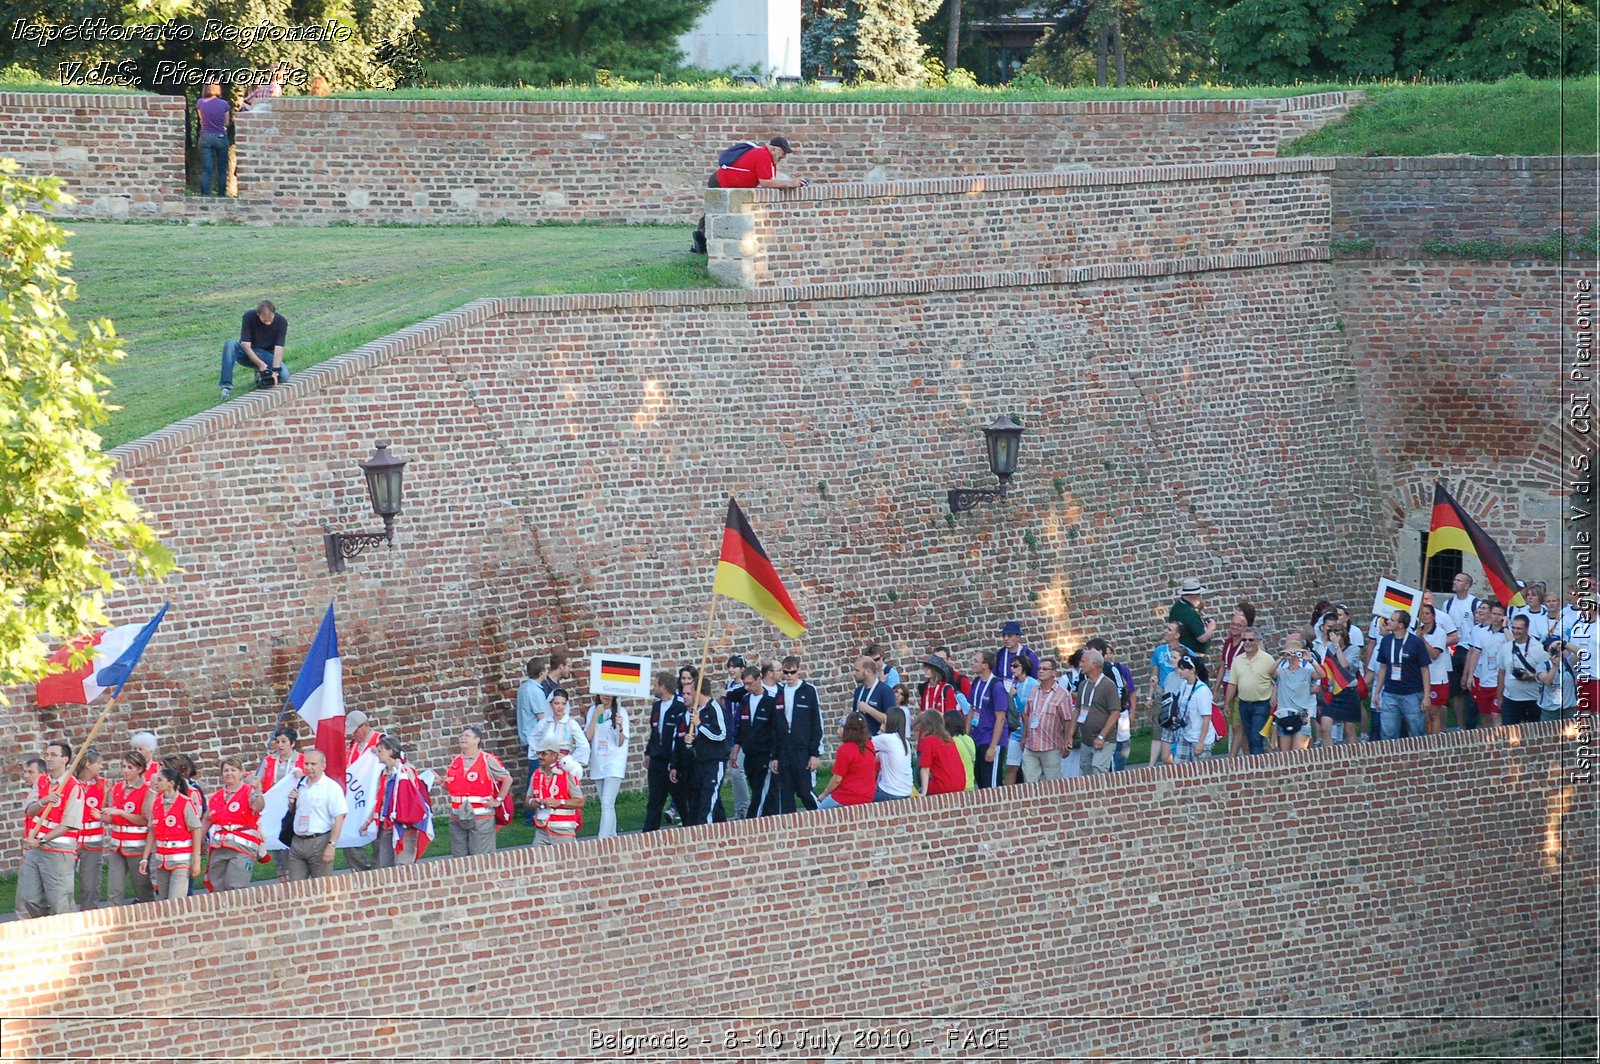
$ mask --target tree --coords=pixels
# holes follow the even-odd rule
[[[1230,81],[1256,83],[1383,78],[1430,78],[1492,80],[1519,73],[1539,78],[1592,72],[1595,55],[1595,14],[1592,6],[1573,0],[1146,0],[1144,5],[1159,28],[1193,30],[1206,38]]]
[[[29,682],[45,675],[48,646],[43,638],[73,639],[107,623],[102,596],[118,586],[111,569],[121,566],[136,579],[156,578],[170,570],[172,559],[114,474],[116,463],[102,452],[94,427],[106,419],[104,366],[123,357],[110,321],[92,321],[82,333],[69,322],[63,303],[76,298],[69,254],[62,249],[65,232],[38,211],[71,202],[58,178],[19,179],[17,162],[0,158],[0,485],[0,686]]]
[[[1039,9],[1056,23],[1029,58],[1025,70],[1062,84],[1109,84],[1114,74],[1117,86],[1138,82],[1183,83],[1217,76],[1206,44],[1193,29],[1154,25],[1142,0],[1051,0]]]
[[[807,7],[803,10],[801,46],[803,75],[811,77],[830,75],[852,80],[859,74],[856,62],[857,23],[860,15],[859,5],[852,0],[808,0]]]
[[[712,0],[426,0],[418,21],[430,82],[545,83],[587,81],[601,68],[635,80],[678,71],[684,60],[676,39],[694,25]]]
[[[939,8],[941,0],[859,0],[860,15],[857,28],[856,60],[862,79],[885,85],[911,86],[920,85],[925,75],[922,63],[926,50],[918,28]]]

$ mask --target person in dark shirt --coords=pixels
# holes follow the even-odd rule
[[[231,395],[234,366],[248,363],[256,369],[258,385],[268,387],[287,382],[290,374],[284,358],[288,319],[276,312],[275,305],[269,300],[262,300],[255,309],[243,315],[239,340],[226,341],[222,352],[220,386],[221,398],[225,400]]]
[[[227,184],[229,145],[227,127],[231,114],[231,105],[222,97],[220,84],[213,81],[206,85],[196,107],[200,128],[200,147],[202,166],[200,190],[202,195],[223,196]]]

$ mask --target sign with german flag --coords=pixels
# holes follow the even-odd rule
[[[647,698],[650,694],[651,672],[651,658],[615,654],[595,653],[591,655],[589,688],[592,694],[606,694],[621,697]]]
[[[804,622],[736,500],[730,498],[722,543],[712,594],[730,597],[749,606],[791,639],[798,638],[807,629]]]
[[[1415,623],[1418,608],[1422,601],[1422,591],[1385,578],[1378,582],[1372,613],[1377,617],[1388,618],[1397,610],[1406,610]]]

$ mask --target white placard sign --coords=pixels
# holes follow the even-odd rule
[[[605,694],[620,697],[649,698],[651,685],[651,658],[608,653],[593,653],[591,657],[589,687],[591,694]]]

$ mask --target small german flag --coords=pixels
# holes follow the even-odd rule
[[[1409,613],[1412,609],[1413,603],[1413,597],[1404,591],[1398,589],[1392,585],[1385,584],[1381,602],[1382,607],[1391,610],[1404,610]]]
[[[1330,647],[1322,661],[1324,677],[1327,683],[1330,696],[1337,695],[1352,686],[1353,681],[1351,676],[1340,663],[1336,652]]]
[[[641,666],[634,662],[620,661],[608,658],[602,658],[599,667],[599,676],[602,681],[621,684],[638,684],[641,678]]]
[[[721,550],[713,588],[713,594],[721,594],[746,604],[790,638],[797,638],[806,630],[806,626],[736,500],[730,497]]]
[[[1441,551],[1453,549],[1475,556],[1483,568],[1496,600],[1508,608],[1526,605],[1507,559],[1496,543],[1457,503],[1440,482],[1437,481],[1425,562]]]

